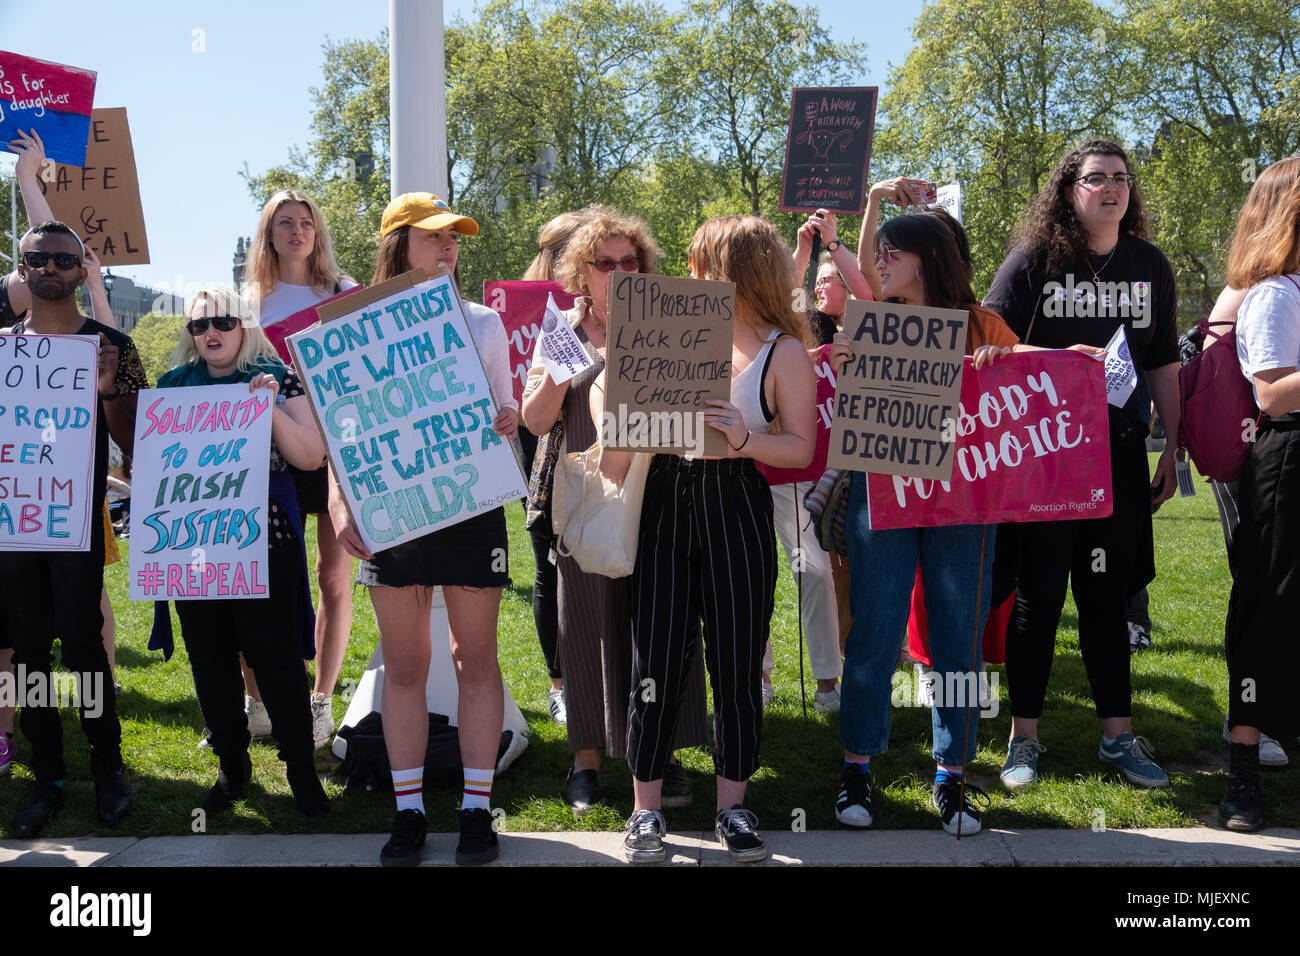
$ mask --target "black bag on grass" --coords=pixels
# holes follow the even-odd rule
[[[345,792],[349,794],[370,793],[391,789],[391,769],[383,736],[382,715],[372,711],[353,726],[340,728],[338,736],[346,742],[346,753],[338,772],[347,778]],[[429,713],[429,733],[424,766],[424,780],[428,782],[459,781],[463,773],[457,728],[450,726],[448,716]],[[512,741],[512,732],[507,730],[502,733],[497,756],[498,762]]]

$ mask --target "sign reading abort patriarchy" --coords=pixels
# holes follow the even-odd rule
[[[953,468],[952,448],[956,436],[954,418],[959,405],[969,315],[966,311],[849,300],[844,325],[854,354],[838,376],[828,467],[947,481]]]

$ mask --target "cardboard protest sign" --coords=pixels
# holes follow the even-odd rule
[[[522,281],[504,280],[484,282],[484,303],[500,315],[510,347],[510,365],[514,398],[522,407],[522,397],[534,350],[534,341],[540,332],[542,319],[549,296],[553,296],[558,307],[563,310],[571,309],[577,298],[576,294],[565,291],[559,283],[547,281]]]
[[[129,565],[130,599],[147,601],[172,600],[255,599],[268,597],[268,501],[271,429],[274,401],[268,388],[251,393],[246,383],[228,385],[141,390],[138,397],[132,483],[133,515]]]
[[[817,482],[826,470],[834,408],[836,378],[830,364],[829,357],[832,346],[828,344],[820,347],[814,352],[812,361],[817,377],[817,389],[816,394],[818,415],[815,452],[811,463],[803,469],[777,468],[756,461],[757,467],[771,485],[810,482]]]
[[[132,143],[125,108],[94,109],[84,163],[74,165],[56,164],[50,182],[43,174],[38,181],[55,217],[76,230],[105,266],[149,263],[149,252]]]
[[[17,138],[16,132],[35,130],[43,142],[47,158],[80,167],[85,160],[97,74],[91,71],[0,50],[0,146]]]
[[[0,381],[5,389],[0,397],[0,551],[89,551],[92,534],[103,534],[98,502],[92,502],[95,431],[98,408],[97,361],[99,342],[92,336],[0,335]]]
[[[526,494],[526,484],[511,447],[490,427],[499,410],[471,335],[456,286],[448,275],[429,280],[418,270],[318,308],[322,324],[293,335],[288,341],[323,435],[333,469],[366,549],[377,552],[460,522]]]
[[[948,480],[952,467],[953,430],[951,421],[959,404],[968,312],[898,304],[848,300],[844,324],[854,354],[838,377],[828,463],[830,467],[876,473]]]
[[[735,312],[734,283],[619,272],[608,279],[608,320],[605,406],[600,429],[602,447],[631,451],[683,451],[693,455],[726,456],[728,445],[722,432],[704,425],[701,414],[705,399],[730,399],[732,329]]]
[[[864,210],[878,89],[874,87],[841,87],[837,88],[797,88],[792,91],[790,114],[779,207],[782,211],[814,212],[821,207],[835,213],[861,214]]]
[[[1092,358],[1066,349],[1012,354],[977,372],[968,367],[962,380],[960,405],[956,417],[956,442],[951,480],[939,481],[875,474],[867,476],[871,527],[876,530],[957,524],[1037,521],[1110,516],[1112,508],[1108,417],[1103,367]]]
[[[358,285],[325,299],[308,308],[287,316],[279,321],[264,326],[263,331],[284,362],[292,366],[292,357],[287,344],[287,337],[319,322],[317,309],[321,306],[364,289],[363,285]]]

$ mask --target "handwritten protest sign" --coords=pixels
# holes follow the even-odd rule
[[[734,283],[619,272],[610,274],[608,285],[608,324],[605,404],[600,431],[602,447],[633,451],[684,451],[695,456],[728,454],[724,434],[703,424],[701,413],[705,399],[730,399],[732,325],[735,312]]]
[[[963,377],[951,481],[938,481],[874,474],[867,477],[871,527],[876,530],[957,524],[1037,521],[1110,516],[1112,508],[1108,415],[1102,366],[1089,356],[1065,350],[1011,354],[978,372],[968,367]]]
[[[16,131],[35,130],[43,142],[47,159],[79,166],[85,161],[96,78],[96,72],[0,50],[0,145],[16,139]]]
[[[837,88],[797,88],[792,91],[790,114],[779,208],[783,211],[812,212],[822,207],[836,213],[862,214],[864,207],[878,89],[874,87],[841,87]]]
[[[832,345],[824,345],[815,350],[812,361],[817,377],[816,399],[818,416],[815,451],[811,463],[803,469],[777,468],[756,461],[757,467],[771,485],[818,481],[826,470],[834,408],[836,377],[828,359]]]
[[[484,303],[500,315],[509,342],[512,385],[515,400],[522,405],[522,397],[534,350],[534,341],[539,334],[548,296],[552,296],[560,309],[569,310],[577,299],[576,294],[565,291],[558,282],[504,280],[484,282]]]
[[[854,357],[845,365],[838,379],[828,462],[831,467],[877,473],[947,480],[952,470],[953,433],[951,420],[959,403],[969,313],[963,311],[851,300],[847,303],[844,328],[850,339]]]
[[[0,380],[5,388],[0,398],[0,551],[89,551],[92,533],[103,533],[97,502],[91,502],[98,398],[96,372],[99,341],[89,336],[0,335]]]
[[[499,410],[471,336],[455,284],[447,276],[425,281],[424,272],[418,270],[318,308],[322,324],[291,336],[288,341],[307,390],[343,495],[367,550],[377,552],[455,524],[526,494],[526,483],[510,446],[491,429]]]
[[[250,393],[247,383],[213,386],[141,390],[138,397],[132,488],[133,514],[129,567],[130,599],[146,601],[171,600],[252,599],[268,597],[268,495],[273,398],[269,389]]]
[[[56,164],[49,182],[43,175],[38,182],[55,216],[79,233],[105,266],[149,263],[149,253],[133,149],[125,108],[94,109],[84,163],[74,165]]]

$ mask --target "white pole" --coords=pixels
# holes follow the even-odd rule
[[[391,196],[412,191],[429,191],[447,199],[446,120],[443,7],[442,0],[390,0],[390,80]]]

